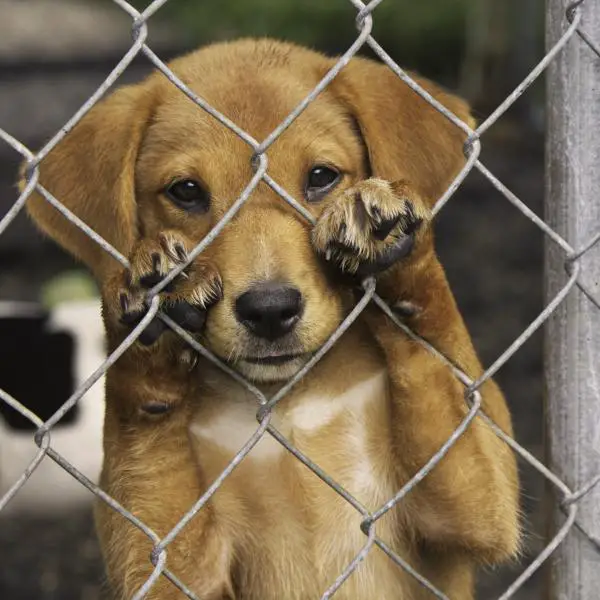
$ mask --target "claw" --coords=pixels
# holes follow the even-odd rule
[[[152,288],[156,285],[162,281],[163,277],[160,273],[156,272],[151,273],[140,278],[140,283],[144,288],[148,289]]]
[[[379,226],[382,221],[382,215],[380,209],[376,206],[371,206],[370,209],[372,218],[376,225]]]
[[[354,205],[354,216],[358,225],[361,230],[364,230],[366,226],[368,221],[369,215],[366,208],[362,198],[362,194],[356,191],[354,199],[355,200]]]
[[[177,243],[174,247],[177,258],[182,262],[184,262],[187,258],[187,253],[185,249],[181,244]]]
[[[119,300],[121,308],[122,313],[127,313],[129,310],[129,299],[126,293],[122,292],[119,297]]]
[[[383,241],[391,232],[400,220],[401,216],[396,216],[389,219],[384,219],[380,221],[377,227],[373,229],[372,233],[374,237],[378,240]]]
[[[153,253],[151,256],[152,260],[153,270],[154,273],[160,273],[160,263],[161,265],[160,255],[157,253]]]

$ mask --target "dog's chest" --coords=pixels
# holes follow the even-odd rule
[[[306,391],[294,397],[283,406],[278,406],[272,415],[270,424],[292,448],[299,450],[306,459],[325,471],[348,491],[356,495],[366,504],[379,501],[382,469],[386,462],[388,449],[387,422],[387,374],[381,371],[350,385],[334,396],[317,389]],[[198,447],[198,458],[206,475],[218,475],[219,469],[241,452],[254,437],[261,427],[256,418],[258,404],[245,397],[240,399],[228,397],[211,415],[199,414],[192,424],[190,431]],[[264,491],[280,489],[281,493],[287,493],[284,481],[272,481],[272,473],[283,465],[289,475],[295,474],[303,488],[322,487],[324,483],[302,465],[300,460],[288,448],[266,431],[247,453],[230,478],[240,478],[251,473],[254,480],[271,480]],[[254,501],[260,502],[260,495]]]
[[[273,414],[272,424],[301,455],[332,479],[335,489],[323,481],[268,432],[257,443],[215,494],[213,503],[217,516],[230,525],[239,545],[252,557],[248,561],[260,563],[260,569],[280,573],[279,582],[296,582],[295,589],[305,590],[298,598],[319,597],[364,546],[366,539],[359,527],[363,516],[340,494],[343,489],[370,511],[377,509],[394,494],[389,437],[387,374],[383,370],[350,385],[335,397],[310,390],[294,398],[284,409]],[[210,419],[203,421],[197,418],[190,431],[197,442],[198,459],[209,485],[257,432],[256,406],[248,402],[229,401]],[[394,590],[393,598],[402,598],[396,567],[376,549],[361,566],[359,570],[336,596],[358,600],[372,598],[373,590]],[[386,517],[377,533],[389,543],[394,543],[390,518]],[[256,597],[271,598],[273,581],[268,589],[262,589]],[[287,588],[278,590],[287,598],[294,600],[293,592]]]

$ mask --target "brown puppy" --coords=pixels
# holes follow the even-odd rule
[[[352,289],[338,274],[377,273],[377,291],[392,305],[414,307],[407,324],[474,378],[483,372],[436,255],[428,222],[429,209],[461,168],[463,134],[383,66],[357,57],[268,150],[269,174],[318,219],[314,229],[262,181],[247,204],[161,298],[164,309],[246,377],[270,394],[299,369],[333,332],[355,301]],[[41,184],[131,260],[130,273],[36,194],[28,204],[40,227],[91,268],[102,288],[105,322],[110,347],[114,349],[144,313],[144,292],[183,259],[220,219],[252,177],[251,149],[157,73],[141,84],[118,91],[91,112],[41,164]],[[467,413],[463,387],[445,365],[397,329],[373,306],[275,409],[272,423],[295,445],[371,512],[382,506],[438,451]],[[319,598],[365,544],[359,513],[267,434],[168,547],[167,567],[203,600],[301,600]],[[107,374],[103,488],[161,537],[169,531],[216,478],[257,427],[255,398],[212,365],[191,361],[185,343],[155,322]],[[475,566],[507,560],[518,552],[518,482],[513,454],[479,417],[431,473],[376,524],[378,536],[451,599],[472,599]],[[300,47],[272,41],[245,40],[211,46],[172,62],[171,69],[192,89],[258,140],[266,137],[333,66],[334,60]],[[149,538],[100,503],[96,520],[109,576],[119,598],[130,598],[151,573]],[[347,600],[416,600],[433,596],[376,547],[335,595]],[[490,381],[482,387],[484,411],[510,435],[510,418],[500,390]],[[472,121],[465,103],[420,79],[433,96],[468,123]],[[175,599],[184,596],[163,576],[147,598]]]

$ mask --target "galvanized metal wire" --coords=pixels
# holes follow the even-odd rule
[[[358,0],[348,0],[356,11],[357,38],[307,97],[262,141],[258,141],[185,85],[147,45],[149,19],[169,0],[155,0],[141,13],[124,0],[112,0],[132,18],[132,45],[98,89],[40,151],[34,153],[7,132],[0,128],[0,139],[27,160],[27,185],[17,200],[0,222],[0,235],[11,224],[33,192],[37,191],[69,220],[124,266],[128,266],[127,259],[85,223],[75,216],[39,183],[39,164],[95,104],[110,91],[138,54],[143,54],[175,86],[195,104],[236,135],[253,150],[251,164],[254,174],[243,191],[213,230],[190,252],[187,262],[178,266],[149,292],[150,308],[148,313],[122,343],[45,423],[16,399],[0,389],[0,399],[36,426],[34,440],[39,449],[28,468],[0,500],[0,511],[13,499],[43,460],[52,459],[97,497],[143,533],[153,543],[152,574],[132,598],[143,599],[160,577],[166,577],[188,598],[200,600],[169,568],[169,546],[261,439],[269,435],[330,487],[361,515],[361,530],[365,536],[365,545],[323,594],[322,599],[332,598],[376,545],[398,566],[431,592],[432,597],[448,600],[444,594],[377,536],[376,523],[430,473],[477,417],[486,420],[498,436],[558,491],[566,517],[557,533],[500,598],[510,599],[547,559],[574,527],[584,532],[600,554],[600,541],[586,530],[586,524],[577,520],[578,503],[600,482],[600,473],[572,490],[546,466],[498,428],[482,410],[480,389],[548,319],[576,286],[600,309],[600,301],[580,278],[581,261],[600,240],[600,231],[579,249],[574,248],[500,181],[480,160],[482,137],[544,72],[566,44],[585,43],[600,61],[600,49],[582,23],[582,9],[586,0],[573,1],[566,11],[567,23],[562,37],[512,93],[474,130],[438,102],[393,61],[372,36],[373,23],[380,0],[366,4]],[[475,381],[439,351],[408,328],[376,293],[374,279],[365,279],[363,297],[330,338],[306,365],[271,397],[267,397],[250,382],[232,369],[159,310],[158,293],[209,245],[247,201],[262,180],[309,222],[314,222],[309,212],[269,175],[267,150],[332,81],[364,45],[368,46],[395,74],[467,136],[464,151],[467,161],[461,172],[434,206],[434,215],[440,212],[471,170],[476,169],[518,210],[563,251],[567,280],[558,294],[511,345]],[[136,340],[145,327],[157,315],[194,349],[233,378],[257,399],[257,428],[228,465],[170,532],[161,537],[77,469],[52,447],[52,430],[70,409],[83,400],[85,393]],[[271,422],[272,410],[331,348],[371,302],[378,307],[399,327],[398,335],[409,336],[448,367],[463,386],[467,414],[449,438],[418,472],[392,498],[371,513],[344,488],[296,447]]]

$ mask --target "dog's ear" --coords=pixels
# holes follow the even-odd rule
[[[128,255],[137,237],[137,214],[134,177],[135,162],[144,132],[151,118],[156,97],[149,82],[120,89],[93,108],[41,162],[39,183],[70,210],[124,255]],[[98,279],[104,278],[120,265],[117,261],[36,192],[27,201],[28,212],[40,228],[64,248],[87,265]],[[21,191],[25,186],[23,165],[19,186]]]
[[[463,150],[466,134],[409,87],[387,66],[368,59],[355,58],[344,68],[331,85],[331,90],[345,106],[357,124],[367,149],[370,169],[373,176],[391,181],[406,180],[413,183],[431,206],[443,194],[465,163]],[[412,77],[434,98],[472,128],[475,124],[467,104],[461,99],[444,91],[436,85],[419,77]]]

